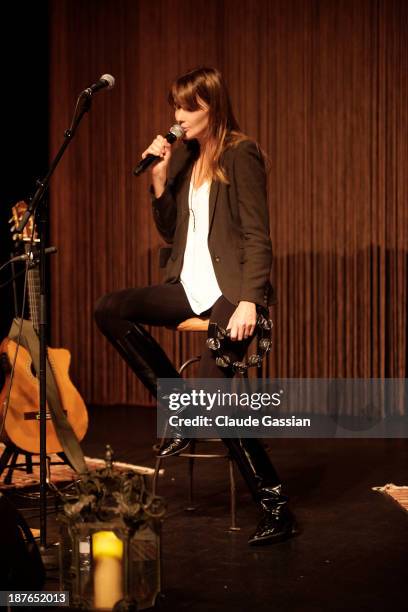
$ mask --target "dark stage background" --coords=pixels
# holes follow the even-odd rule
[[[14,3],[2,3],[0,10],[1,33],[0,38],[2,97],[1,145],[2,149],[0,188],[0,264],[8,260],[12,246],[12,242],[7,221],[11,216],[11,208],[18,200],[27,198],[32,194],[36,179],[43,176],[47,170],[48,160],[48,137],[49,121],[48,104],[49,66],[48,7],[47,2],[41,0],[35,3],[25,3],[24,6]],[[7,334],[13,314],[13,303],[11,287],[0,289],[0,339]],[[8,278],[8,271],[0,275],[0,282],[5,283]]]
[[[274,307],[275,337],[267,374],[282,377],[405,377],[406,371],[408,209],[407,205],[407,131],[408,5],[404,0],[316,0],[214,1],[163,0],[155,2],[127,0],[50,1],[50,102],[49,106],[50,154],[55,153],[69,124],[77,93],[108,71],[118,79],[114,91],[99,93],[75,140],[57,171],[51,190],[52,242],[60,248],[52,267],[52,344],[72,350],[72,376],[88,402],[100,404],[148,404],[150,398],[95,328],[91,311],[99,295],[116,289],[159,282],[158,252],[161,242],[151,220],[147,175],[136,180],[131,172],[143,149],[157,133],[167,130],[174,120],[165,99],[172,78],[199,63],[219,66],[227,80],[237,116],[243,130],[258,141],[270,157],[269,198],[278,304]],[[172,359],[198,352],[202,338],[181,338],[168,330],[153,331]],[[32,151],[32,166],[39,162]]]

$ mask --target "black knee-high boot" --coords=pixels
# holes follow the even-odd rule
[[[95,318],[99,328],[119,353],[132,370],[153,396],[157,398],[157,378],[182,378],[161,347],[142,325],[114,317],[110,317],[101,309],[96,309]],[[183,437],[180,431],[173,427],[172,432],[173,438],[165,442],[160,449],[158,454],[163,458],[177,454],[188,447],[191,440]],[[184,406],[176,414],[185,410]]]
[[[128,364],[141,381],[148,389],[154,397],[157,397],[157,378],[179,378],[179,374],[161,347],[154,339],[141,325],[133,323],[128,323],[124,332],[120,337],[115,339],[114,343]]]
[[[140,379],[157,399],[157,378],[171,378],[176,379],[181,377],[160,346],[144,328],[140,325],[132,323],[130,328],[119,342],[122,353],[127,355],[127,359],[130,359],[131,367]],[[163,458],[175,455],[186,449],[190,443],[190,439],[184,437],[178,428],[172,427],[172,433],[173,437],[163,443],[158,452],[158,456]],[[179,415],[183,412],[188,412],[188,407],[182,407],[173,414]]]
[[[262,490],[266,488],[273,488],[281,485],[280,479],[263,445],[259,440],[254,438],[236,439],[229,439],[225,438],[223,440],[240,471],[255,501],[259,503]]]
[[[222,439],[238,467],[256,503],[260,505],[262,512],[262,517],[254,533],[249,539],[249,545],[259,545],[284,540],[295,533],[294,518],[288,507],[288,497],[282,494],[281,482],[260,440],[247,438],[245,439]]]
[[[102,306],[98,305],[95,311],[95,320],[99,329],[116,349],[132,370],[154,397],[157,397],[157,378],[177,378],[179,374],[161,347],[147,331],[139,324],[119,318],[116,314],[104,310],[102,300]]]

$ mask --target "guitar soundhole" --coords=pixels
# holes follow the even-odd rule
[[[31,361],[30,369],[33,376],[36,377],[36,371],[33,363]]]

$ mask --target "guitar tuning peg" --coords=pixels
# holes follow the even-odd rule
[[[11,232],[14,232],[16,230],[16,226],[14,225],[13,225],[9,228]]]
[[[14,223],[14,218],[13,217],[9,219],[8,222],[9,224]]]
[[[12,239],[15,241],[19,239],[19,238],[18,234],[13,234]]]

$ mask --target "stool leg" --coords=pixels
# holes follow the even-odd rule
[[[46,455],[46,482],[48,486],[50,485],[51,481],[51,459],[49,455]]]
[[[159,455],[156,455],[155,469],[152,484],[152,494],[155,495],[157,494],[157,485],[159,473],[160,468],[162,459]],[[160,441],[159,447],[160,449],[163,445],[166,439],[168,428],[168,422],[167,422],[164,429],[163,435]]]
[[[188,511],[193,511],[197,508],[194,505],[194,464],[195,460],[194,457],[189,457],[188,463],[189,473],[189,505],[187,508]],[[195,440],[192,440],[190,446],[190,453],[193,454],[195,453]]]
[[[26,469],[26,473],[28,474],[32,474],[33,472],[32,455],[29,453],[25,453]]]
[[[233,459],[229,455],[228,460],[229,467],[230,489],[230,493],[231,515],[231,525],[229,529],[231,531],[239,531],[240,529],[236,524],[236,487],[234,469]]]
[[[13,455],[13,451],[14,452],[12,448],[8,446],[6,446],[1,456],[0,461],[0,476],[6,468],[10,459]]]
[[[182,364],[178,371],[178,372],[180,375],[181,376],[186,368],[190,366],[192,364],[201,360],[201,355],[194,357],[187,360]]]
[[[16,465],[19,454],[17,451],[14,451],[9,465],[8,468],[7,474],[4,480],[4,483],[8,485],[12,483],[12,478],[15,466]]]
[[[157,492],[157,485],[159,472],[162,459],[158,456],[156,458],[155,469],[152,482],[152,492],[153,496],[156,496]]]

